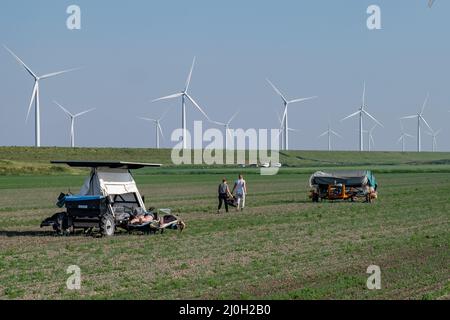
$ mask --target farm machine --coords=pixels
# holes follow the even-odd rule
[[[378,186],[375,177],[371,171],[343,171],[327,172],[319,171],[310,176],[310,199],[314,202],[318,202],[323,200],[336,201],[350,201],[352,202],[360,200],[370,203],[377,198],[377,188]]]
[[[50,226],[60,235],[68,235],[78,229],[82,229],[88,234],[98,230],[102,236],[112,236],[118,228],[131,232],[136,230],[148,233],[162,232],[166,229],[173,229],[184,230],[185,224],[176,216],[170,213],[170,209],[161,209],[157,210],[153,208],[147,210],[130,170],[148,167],[158,167],[162,165],[156,164],[125,162],[59,161],[52,161],[53,164],[65,164],[76,168],[91,168],[90,174],[86,179],[79,193],[75,195],[61,193],[57,201],[57,206],[61,208],[65,207],[65,211],[57,213],[41,222],[41,227]]]

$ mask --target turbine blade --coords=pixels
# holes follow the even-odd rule
[[[282,129],[284,126],[284,122],[287,115],[287,111],[288,105],[286,104],[283,114],[282,120],[281,121],[281,125],[280,129]]]
[[[373,121],[379,125],[379,126],[384,127],[381,123],[382,122],[380,122],[371,115],[365,110],[363,110],[361,111],[373,120]]]
[[[193,60],[188,77],[186,81],[185,88],[185,92],[187,92],[190,84],[191,79],[194,66],[195,65],[196,57],[194,56]]]
[[[168,108],[161,116],[159,119],[160,122],[165,116],[166,116],[170,109]]]
[[[342,139],[344,138],[339,134],[336,132],[332,130],[330,130],[331,133],[336,136]]]
[[[157,125],[158,129],[160,132],[163,139],[164,139],[164,135],[160,124],[158,120]]]
[[[328,134],[328,130],[324,132],[317,137],[318,138],[320,138]]]
[[[278,112],[275,112],[277,116],[278,120],[281,125],[282,121]]]
[[[232,140],[233,138],[233,134],[232,136],[230,128],[227,128],[227,133]]]
[[[423,114],[428,102],[429,98],[429,94],[428,92],[422,107],[420,115],[421,113],[421,115]]]
[[[227,124],[229,125],[240,112],[240,110],[236,111],[236,112],[229,120]]]
[[[221,122],[210,120],[208,121],[217,125],[225,126],[226,124]]]
[[[414,138],[414,136],[406,133],[404,135],[407,137]]]
[[[81,68],[71,68],[73,69],[69,69],[61,71],[51,73],[41,76],[40,79],[45,79],[49,78],[66,73],[78,70]]]
[[[426,125],[430,130],[432,133],[433,131],[433,130],[429,124],[428,123],[423,116],[420,116],[420,118]]]
[[[60,108],[70,117],[74,117],[75,116],[71,113],[65,108],[60,104],[58,102],[54,101],[53,102]]]
[[[33,89],[31,98],[29,106],[27,113],[26,120],[27,123],[29,116],[32,106],[33,100],[35,99],[38,86],[38,82],[36,80],[33,88]]]
[[[417,115],[413,115],[411,116],[406,116],[399,119],[412,119],[418,117]]]
[[[74,117],[78,117],[87,113],[94,111],[96,108],[91,108],[91,109],[84,111],[74,115]]]
[[[171,99],[180,97],[184,94],[182,93],[177,93],[175,94],[174,94],[166,96],[152,100],[152,102],[154,102],[158,101]]]
[[[282,99],[285,103],[289,102],[287,100],[278,88],[268,79],[266,79],[269,84],[271,85],[274,90]]]
[[[156,122],[157,120],[149,118],[141,117],[137,117],[142,120]]]
[[[295,99],[287,102],[290,103],[288,104],[299,102],[301,102],[314,99],[318,98],[317,96],[313,96],[311,97],[305,98]]]
[[[204,115],[207,120],[209,120],[209,118],[205,112],[203,110],[191,96],[187,94],[185,94],[188,98],[200,112]]]
[[[35,78],[35,81],[38,78],[36,74],[21,60],[18,56],[14,54],[14,52],[4,45],[2,46],[15,58],[17,62],[22,65],[31,76]]]
[[[362,106],[365,107],[365,103],[366,87],[366,82],[364,81],[363,89],[362,102]]]
[[[359,109],[358,111],[346,117],[339,121],[344,121],[357,115],[360,114],[361,111]]]

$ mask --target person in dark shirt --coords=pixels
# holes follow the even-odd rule
[[[227,198],[232,196],[228,185],[227,182],[226,178],[223,178],[222,183],[219,185],[218,190],[218,197],[219,201],[217,213],[219,214],[222,207],[223,202],[224,203],[226,212],[228,212],[228,207]]]

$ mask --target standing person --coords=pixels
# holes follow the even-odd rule
[[[242,174],[239,174],[238,178],[235,182],[232,193],[236,192],[235,193],[237,201],[236,211],[240,211],[238,210],[243,211],[243,210],[245,206],[245,199],[247,192],[247,187],[246,182],[243,178]]]
[[[218,197],[219,201],[217,213],[219,214],[222,206],[222,203],[224,203],[226,212],[228,212],[228,207],[227,198],[232,196],[228,185],[227,182],[226,178],[223,178],[222,183],[219,185],[218,190]]]

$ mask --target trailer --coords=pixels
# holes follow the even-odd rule
[[[314,202],[318,202],[323,200],[336,201],[340,200],[353,202],[360,200],[369,203],[378,198],[378,185],[372,172],[368,170],[356,170],[354,171],[337,171],[329,172],[319,171],[314,173],[310,178],[309,184],[311,188],[309,197]]]
[[[79,193],[75,195],[61,193],[57,201],[57,206],[61,208],[65,207],[65,211],[56,213],[42,222],[41,227],[51,226],[59,235],[67,235],[78,229],[83,229],[86,234],[98,230],[103,236],[113,236],[118,227],[130,232],[136,230],[147,232],[162,232],[166,229],[174,229],[183,230],[185,226],[184,222],[171,213],[170,209],[158,209],[152,208],[146,209],[144,200],[139,191],[130,170],[138,169],[146,167],[160,167],[160,164],[125,162],[88,161],[52,161],[53,164],[63,164],[79,168],[91,168],[90,174],[86,179]]]

